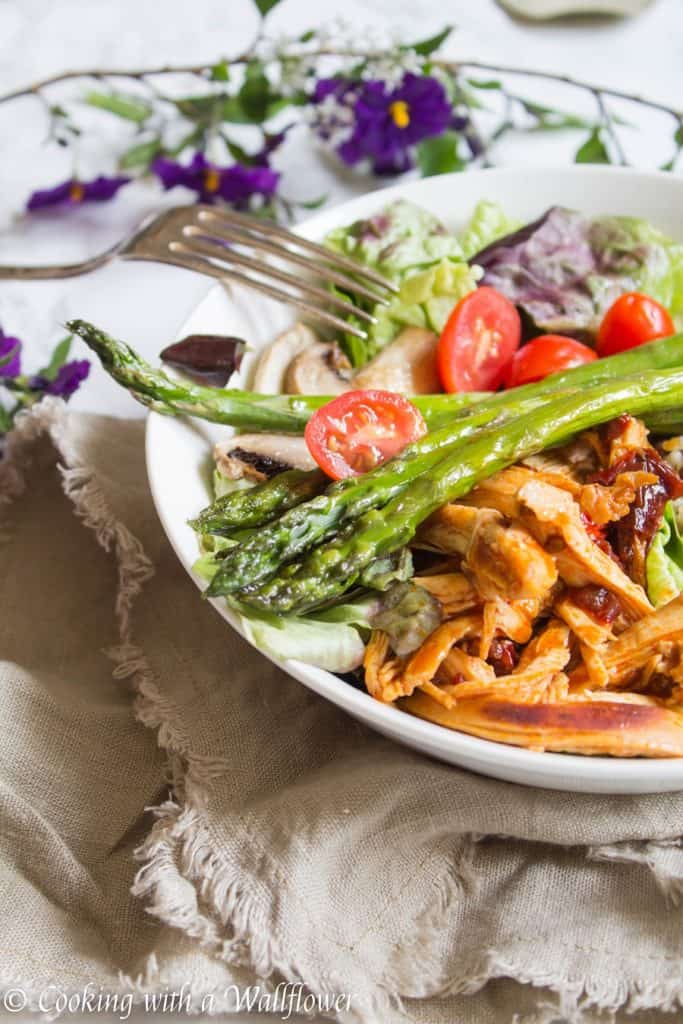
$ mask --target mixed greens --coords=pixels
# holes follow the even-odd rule
[[[683,245],[673,242],[646,221],[632,217],[612,216],[591,219],[577,212],[554,206],[538,220],[491,244],[473,256],[474,260],[483,270],[482,282],[501,291],[524,311],[539,331],[560,331],[576,335],[594,335],[605,312],[620,294],[631,291],[645,292],[668,309],[679,328],[683,328]]]

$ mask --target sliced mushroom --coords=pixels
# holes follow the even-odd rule
[[[355,385],[343,376],[344,358],[336,344],[316,341],[293,359],[285,374],[284,389],[288,394],[335,395],[352,389]]]
[[[319,342],[316,334],[306,325],[299,322],[282,333],[262,352],[254,372],[253,389],[258,392],[266,394],[279,394],[285,390],[285,375],[292,360],[305,350]]]
[[[216,467],[223,476],[229,479],[245,479],[260,482],[288,469],[314,469],[315,464],[302,437],[273,434],[243,434],[218,443],[214,446],[214,455]]]
[[[437,335],[425,329],[416,327],[407,327],[373,359],[354,376],[353,388],[375,388],[393,391],[408,395],[415,394],[431,394],[440,392],[441,388],[436,361]]]

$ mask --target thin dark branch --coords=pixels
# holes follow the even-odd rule
[[[449,61],[432,57],[432,64],[455,73],[468,69],[533,78],[549,81],[555,81],[577,89],[590,90],[595,96],[600,94],[660,111],[682,122],[683,111],[662,102],[622,90],[580,81],[566,74],[474,60]],[[203,76],[210,72],[211,64],[193,64],[189,65],[166,65],[144,69],[89,69],[66,71],[46,78],[26,86],[0,95],[0,104],[23,97],[40,95],[41,91],[54,85],[75,79],[105,77],[143,80],[148,77],[172,74],[188,74]],[[326,48],[289,54],[293,58],[313,58],[326,56],[353,59],[378,59],[385,55],[377,53]],[[248,51],[242,55],[226,60],[229,65],[245,64],[253,54]]]
[[[65,71],[43,79],[24,87],[0,95],[0,103],[4,103],[24,97],[37,96],[45,89],[55,85],[69,81],[88,78],[98,79],[111,78],[124,78],[144,81],[148,77],[172,74],[188,74],[203,76],[211,70],[211,64],[201,64],[199,65],[167,65],[142,69],[89,69]],[[228,59],[227,63],[231,65],[244,64],[249,59],[247,54]]]
[[[581,81],[568,75],[557,73],[506,65],[490,64],[486,62],[465,60],[461,61],[446,61],[435,59],[434,64],[456,72],[467,68],[502,74],[520,75],[539,79],[556,81],[572,87],[591,91],[595,95],[600,94],[614,98],[642,105],[658,110],[679,120],[683,120],[683,111],[659,101],[653,100],[637,94],[609,87]]]

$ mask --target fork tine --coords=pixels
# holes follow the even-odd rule
[[[226,262],[220,267],[198,253],[182,252],[179,247],[163,256],[154,256],[155,259],[206,274],[222,281],[229,280],[244,284],[280,302],[295,306],[308,316],[336,329],[355,336],[363,340],[367,339],[367,333],[333,314],[310,304],[303,298],[275,287],[230,267]],[[173,259],[173,253],[177,254],[177,258]]]
[[[171,242],[169,246],[171,251],[184,252],[194,255],[200,255],[219,262],[224,262],[243,267],[267,278],[274,279],[290,287],[296,288],[307,298],[314,298],[323,303],[332,305],[348,316],[353,316],[368,323],[376,323],[376,318],[372,315],[320,287],[293,276],[265,262],[259,262],[225,247],[219,252],[217,246],[195,236],[191,236],[182,242]]]
[[[310,256],[306,256],[276,242],[272,242],[262,238],[238,224],[228,226],[217,223],[210,227],[211,235],[206,234],[207,229],[191,224],[183,229],[183,236],[201,237],[205,241],[210,242],[214,239],[219,239],[249,246],[254,249],[260,250],[310,270],[311,266]],[[325,266],[318,269],[318,275],[330,282],[366,298],[379,305],[389,305],[389,299],[378,291],[373,290],[358,282],[348,275],[337,271],[329,267]]]
[[[278,225],[231,211],[227,213],[205,205],[198,207],[197,218],[200,223],[212,222],[236,223],[258,236],[276,237],[314,254],[320,259],[338,267],[342,267],[355,275],[368,279],[392,293],[398,292],[398,287],[382,275],[375,271],[363,266],[356,261],[310,241],[285,229]]]

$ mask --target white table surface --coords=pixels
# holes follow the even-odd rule
[[[682,91],[683,35],[680,0],[655,0],[634,20],[578,18],[542,25],[513,19],[491,0],[287,0],[268,19],[274,33],[292,33],[342,17],[362,35],[367,26],[385,33],[387,24],[410,39],[422,38],[439,29],[446,19],[458,27],[448,45],[448,54],[563,72],[677,104]],[[257,22],[251,0],[131,0],[0,0],[0,92],[63,70],[97,66],[124,67],[209,61],[238,52],[250,42]],[[91,276],[57,283],[0,283],[0,325],[26,341],[26,365],[37,367],[63,332],[60,325],[72,315],[90,319],[128,341],[154,359],[210,285],[204,278],[173,268],[129,264],[108,267]],[[140,217],[159,204],[157,191],[135,184],[113,204],[86,207],[67,215],[43,214],[29,219],[17,214],[30,190],[56,183],[70,175],[69,158],[59,149],[44,146],[45,118],[37,102],[28,98],[0,108],[3,158],[0,162],[0,263],[72,261],[106,248]],[[301,198],[326,194],[338,202],[366,186],[323,165],[305,145],[288,145],[276,158],[286,193]],[[506,146],[500,153],[500,163],[559,164],[569,160],[578,143],[576,136],[530,136]],[[94,366],[90,380],[74,400],[74,406],[125,416],[142,415],[142,409]],[[629,156],[643,167],[654,167],[669,155],[661,133],[663,123],[654,114],[630,134]],[[517,89],[528,96],[566,106],[580,101],[569,93],[525,81]],[[91,152],[82,153],[84,175],[94,168]],[[169,1015],[155,1016],[139,1013],[130,1020],[170,1020]],[[271,1019],[249,1015],[248,1022]]]

